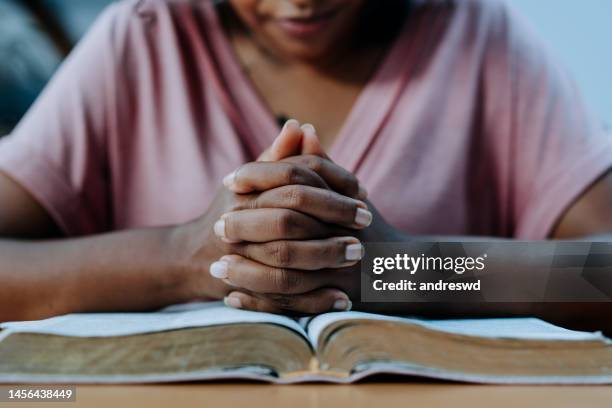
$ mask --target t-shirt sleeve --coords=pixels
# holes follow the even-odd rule
[[[105,11],[88,34],[65,61],[36,102],[11,134],[0,141],[0,170],[15,180],[35,197],[68,236],[108,231],[111,217],[109,206],[106,135],[113,122],[113,111],[117,94],[117,71],[120,67],[117,57],[117,30],[123,6],[113,5]]]
[[[605,131],[603,124],[591,115],[572,79],[519,17],[499,1],[490,21],[491,31],[484,72],[486,109],[484,126],[495,156],[495,169],[504,221],[511,236],[522,239],[546,239],[567,209],[595,182],[612,168],[612,136]]]

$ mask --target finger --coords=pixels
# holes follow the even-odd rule
[[[302,240],[327,238],[333,236],[346,236],[351,235],[349,230],[323,223],[314,218],[296,211],[287,209],[254,209],[250,210],[235,211],[223,214],[214,226],[214,231],[217,236],[227,242],[247,241],[252,242],[265,242],[283,240]]]
[[[314,155],[319,156],[326,159],[331,160],[325,151],[316,132],[315,127],[311,124],[305,124],[301,126],[303,133],[302,149],[301,154],[304,155]]]
[[[298,211],[316,218],[324,222],[356,229],[362,229],[367,227],[371,224],[373,217],[366,204],[362,201],[347,197],[330,190],[300,185],[288,185],[263,192],[259,196],[246,200],[240,200],[232,207],[233,211],[260,208],[284,208]]]
[[[304,166],[291,163],[273,162],[251,162],[244,165],[224,178],[222,183],[230,190],[239,194],[244,194],[259,191],[265,191],[278,187],[288,185],[305,185],[322,188],[329,189],[327,184],[319,174]]]
[[[322,177],[322,178],[329,186],[333,190],[339,193],[353,198],[364,199],[367,197],[367,192],[352,173],[331,161],[315,155],[302,155],[298,156],[294,156],[281,160],[281,162],[300,164],[310,169]]]
[[[287,157],[300,154],[303,136],[303,132],[298,121],[294,119],[290,119],[284,125],[279,135],[274,141],[271,147],[264,152],[258,159],[257,161],[277,161]]]
[[[296,269],[313,271],[327,268],[329,269],[342,268],[354,265],[360,261],[364,254],[363,245],[355,237],[335,237],[321,240],[295,241],[276,241],[259,244],[244,243],[234,246],[234,251],[243,256],[257,262],[271,267]]]
[[[270,313],[285,314],[317,314],[332,311],[347,311],[351,309],[352,304],[347,295],[339,290],[330,288],[321,288],[302,295],[261,295],[249,294],[238,291],[231,292],[224,300],[225,304],[230,307],[236,308]]]
[[[210,265],[210,274],[214,277],[233,287],[240,288],[253,292],[279,294],[296,294],[305,293],[321,287],[329,286],[331,280],[329,271],[308,271],[293,269],[271,267],[238,255],[227,255]]]

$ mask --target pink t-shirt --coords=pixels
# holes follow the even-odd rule
[[[361,94],[329,153],[336,162],[355,173],[369,191],[371,201],[396,228],[412,234],[471,234],[538,239],[546,238],[562,213],[590,185],[612,166],[612,140],[588,114],[573,83],[500,0],[456,0],[417,2],[402,31],[375,74]],[[32,193],[69,235],[83,235],[112,230],[182,223],[203,214],[220,186],[222,177],[269,146],[280,128],[244,74],[224,34],[211,1],[126,0],[111,6],[73,53],[14,132],[0,142],[0,168]]]

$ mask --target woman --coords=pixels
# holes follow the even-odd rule
[[[34,319],[75,311],[147,310],[174,303],[223,298],[231,307],[285,313],[312,313],[368,307],[358,303],[358,265],[364,242],[408,240],[421,235],[475,235],[525,239],[559,239],[609,233],[612,229],[612,143],[587,113],[572,83],[500,2],[485,0],[405,2],[396,0],[231,0],[227,2],[154,0],[126,0],[110,7],[60,71],[18,128],[0,146],[0,234],[6,238],[0,245],[0,320]],[[533,314],[569,324],[595,307],[582,305],[483,305],[456,307],[425,305],[378,306],[378,311],[451,315]],[[290,116],[317,126],[288,121],[281,132],[278,122]],[[601,328],[607,320],[599,314],[593,324]]]

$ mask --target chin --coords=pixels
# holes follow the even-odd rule
[[[284,54],[292,59],[311,63],[315,63],[318,61],[322,61],[327,60],[330,54],[330,51],[324,48],[299,47],[294,49],[286,50],[285,49]]]
[[[303,61],[314,62],[327,59],[332,54],[338,51],[332,41],[320,39],[318,40],[313,39],[308,41],[278,41],[275,46],[276,50],[284,56],[291,59]]]

